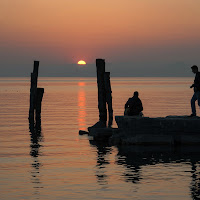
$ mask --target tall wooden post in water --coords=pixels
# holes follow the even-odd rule
[[[98,92],[98,102],[99,116],[99,120],[97,123],[90,127],[88,127],[89,135],[90,135],[97,139],[98,138],[104,138],[104,139],[111,136],[112,134],[112,130],[111,128],[113,120],[112,98],[112,93],[110,81],[110,72],[105,72],[105,60],[103,59],[96,59],[97,82]],[[110,128],[106,128],[107,118],[107,113],[106,102],[108,106],[109,116],[108,127]],[[80,129],[79,134],[84,134],[88,132],[82,131]]]
[[[101,59],[96,59],[96,63],[97,79],[98,95],[98,101],[99,117],[99,121],[103,123],[106,127],[107,116],[106,101],[105,81],[104,83],[105,64],[105,60]]]
[[[112,93],[110,81],[110,72],[105,72],[104,75],[105,93],[106,91],[106,102],[108,106],[108,115],[109,113],[108,127],[111,127],[113,122],[113,116],[112,101]]]
[[[34,61],[33,73],[31,73],[31,79],[30,96],[30,102],[29,115],[29,119],[30,121],[34,121],[34,115],[36,118],[36,122],[40,117],[41,113],[41,104],[44,91],[44,88],[37,88],[38,75],[39,67],[39,61]],[[36,112],[36,116],[35,116],[35,112]]]

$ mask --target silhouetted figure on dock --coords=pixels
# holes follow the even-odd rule
[[[125,110],[124,115],[132,116],[136,116],[138,115],[142,116],[143,115],[141,111],[143,111],[143,108],[142,103],[139,97],[138,98],[139,94],[137,91],[135,91],[133,97],[128,99],[128,100],[125,105]]]
[[[196,116],[196,109],[195,102],[197,99],[199,107],[200,105],[200,72],[198,71],[198,67],[195,65],[194,64],[191,68],[193,73],[196,74],[195,77],[194,82],[190,87],[190,88],[194,88],[194,94],[191,100],[191,104],[192,114],[190,115],[191,117]]]

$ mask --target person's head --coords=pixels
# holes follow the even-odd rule
[[[134,93],[134,96],[138,97],[139,95],[139,94],[136,90]]]
[[[197,73],[198,71],[198,67],[195,65],[194,64],[191,68],[193,73]]]

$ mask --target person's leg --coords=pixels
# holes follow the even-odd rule
[[[196,92],[196,93],[198,104],[199,108],[200,106],[200,91]]]
[[[195,102],[197,100],[197,96],[195,92],[193,96],[191,99],[191,104],[192,114],[195,115],[196,115],[196,111]]]

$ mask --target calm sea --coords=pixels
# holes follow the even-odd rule
[[[39,78],[39,87],[44,87],[45,91],[42,104],[41,132],[36,137],[29,132],[28,114],[29,104],[30,78],[0,78],[0,195],[0,199],[5,200],[39,199],[43,200],[84,199],[120,199],[155,200],[176,199],[180,200],[199,199],[200,187],[200,148],[191,146],[173,148],[166,146],[110,146],[105,143],[96,143],[85,135],[81,136],[77,133],[81,130],[86,130],[88,126],[95,124],[98,120],[97,95],[97,86],[95,78]],[[190,115],[190,100],[193,92],[189,87],[194,80],[190,78],[111,78],[114,115],[123,115],[124,105],[133,92],[137,90],[143,103],[145,117],[161,117],[169,115]],[[114,127],[118,126],[114,123]]]

